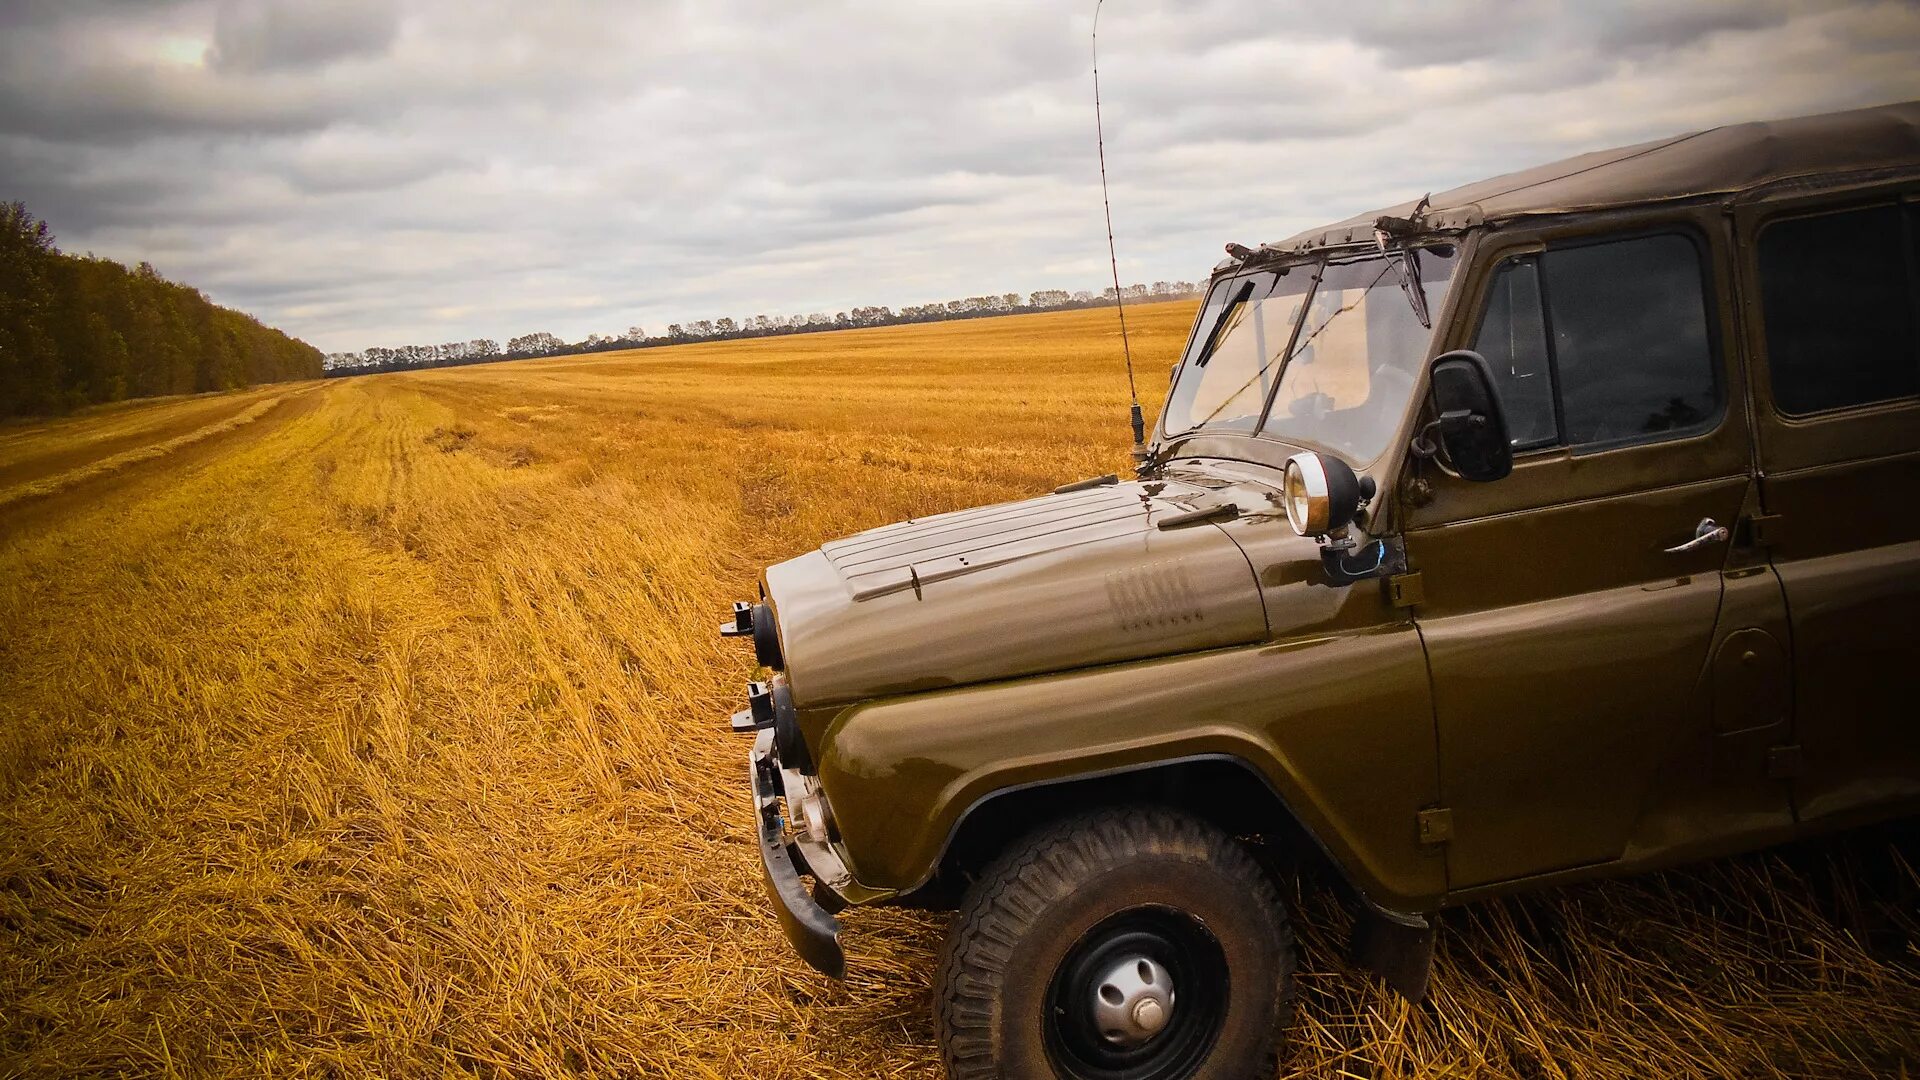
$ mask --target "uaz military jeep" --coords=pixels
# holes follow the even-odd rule
[[[733,728],[756,735],[749,773],[774,911],[800,955],[830,976],[844,973],[836,911],[875,902],[957,908],[936,985],[936,1023],[950,1074],[1097,1079],[1271,1075],[1293,974],[1292,932],[1274,875],[1316,867],[1358,910],[1355,957],[1409,998],[1424,994],[1438,909],[1514,890],[1644,870],[1920,810],[1920,715],[1909,694],[1920,653],[1920,102],[1724,128],[1579,157],[1479,183],[1231,255],[1216,268],[1136,480],[1085,480],[1031,500],[880,527],[772,567],[723,632],[750,636],[771,681],[752,684]]]

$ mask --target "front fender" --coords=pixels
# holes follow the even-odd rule
[[[1257,770],[1356,887],[1377,904],[1405,911],[1435,908],[1446,886],[1440,851],[1417,841],[1416,813],[1438,801],[1436,740],[1424,653],[1416,630],[1400,624],[1279,644],[1252,645],[873,701],[840,712],[820,740],[819,770],[851,871],[862,886],[906,892],[930,880],[961,817],[978,802],[1007,789],[1200,755],[1231,755]]]

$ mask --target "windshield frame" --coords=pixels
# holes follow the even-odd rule
[[[1375,247],[1356,245],[1317,249],[1282,258],[1217,268],[1169,382],[1169,401],[1198,353],[1203,338],[1212,337],[1208,311],[1218,289],[1229,288],[1252,272],[1311,269],[1311,286],[1287,336],[1281,362],[1265,373],[1270,381],[1252,428],[1201,423],[1178,433],[1166,430],[1167,409],[1162,406],[1154,452],[1163,460],[1171,460],[1188,443],[1201,442],[1205,448],[1198,456],[1220,457],[1218,450],[1234,440],[1247,448],[1246,459],[1259,462],[1271,455],[1255,450],[1260,444],[1293,451],[1310,450],[1338,457],[1365,472],[1394,457],[1408,420],[1424,388],[1427,365],[1447,334],[1458,293],[1470,265],[1471,252],[1467,234],[1436,233],[1413,238],[1384,252]],[[1300,338],[1329,267],[1381,261],[1384,275],[1366,291],[1389,287],[1401,293],[1392,260],[1433,248],[1450,249],[1450,271],[1445,278],[1422,280],[1422,292],[1429,314],[1424,353],[1417,359],[1414,386],[1398,409],[1403,414],[1381,450],[1368,461],[1359,461],[1349,452],[1314,439],[1311,432],[1289,431],[1281,435],[1268,431],[1269,419],[1300,344]],[[1436,300],[1431,290],[1437,283],[1446,291]],[[1412,301],[1402,294],[1398,300],[1412,308]],[[1230,307],[1216,310],[1215,319]]]

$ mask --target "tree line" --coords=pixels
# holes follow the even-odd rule
[[[107,259],[60,252],[49,226],[17,202],[0,203],[0,417],[60,413],[87,405],[140,397],[231,389],[256,383],[321,377],[323,353],[240,312],[215,305],[196,289],[166,280],[146,261],[131,269]]]
[[[591,334],[581,341],[569,342],[549,332],[531,333],[510,338],[503,348],[497,340],[483,338],[442,344],[370,348],[357,352],[338,352],[325,355],[328,377],[663,346],[701,341],[726,340],[1102,306],[1114,304],[1117,291],[1110,286],[1099,293],[1056,289],[989,295],[904,307],[897,312],[886,306],[856,307],[833,314],[763,315],[709,319],[670,324],[662,334],[652,335],[636,325],[619,334]],[[1128,285],[1122,295],[1129,303],[1195,297],[1200,289],[1193,282],[1161,282]]]

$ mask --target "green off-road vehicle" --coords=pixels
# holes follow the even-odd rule
[[[752,684],[734,730],[757,734],[749,770],[770,894],[788,938],[813,967],[843,974],[836,911],[874,902],[957,908],[936,986],[937,1027],[951,1075],[1147,1080],[1254,1075],[1273,1067],[1293,975],[1292,929],[1274,875],[1309,870],[1345,891],[1358,912],[1355,957],[1409,998],[1425,993],[1436,910],[1505,892],[1666,866],[1920,810],[1920,715],[1910,691],[1920,667],[1920,102],[1735,126],[1571,158],[1249,249],[1235,244],[1215,272],[1136,480],[1088,480],[1027,501],[899,523],[837,541],[766,571],[760,602],[738,604],[727,633],[749,635],[771,682]]]

